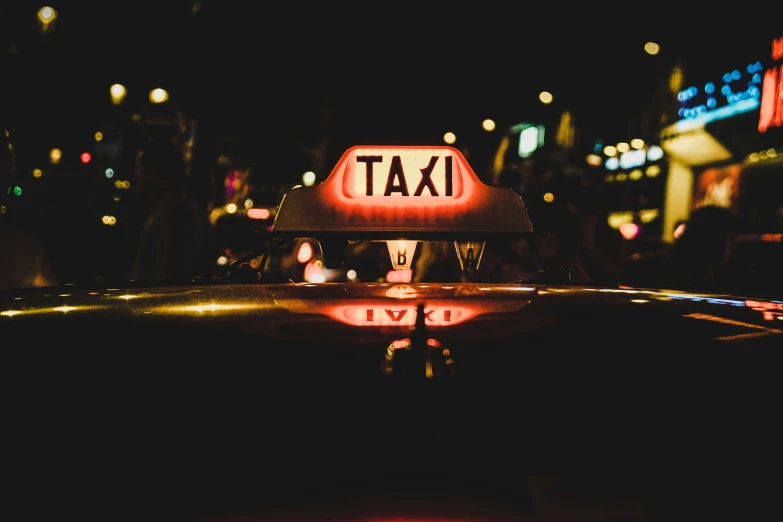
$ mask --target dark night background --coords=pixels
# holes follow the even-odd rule
[[[144,97],[153,86],[164,85],[202,125],[217,134],[239,134],[268,161],[279,145],[304,142],[318,134],[322,108],[329,108],[334,126],[331,133],[351,144],[375,140],[440,142],[444,131],[473,127],[486,116],[510,123],[535,118],[538,112],[568,105],[589,132],[612,141],[626,138],[634,129],[642,104],[646,104],[675,61],[685,59],[693,76],[721,71],[728,63],[743,62],[766,47],[780,29],[780,21],[759,14],[733,28],[727,14],[713,22],[705,12],[688,14],[650,6],[633,13],[625,9],[605,15],[606,8],[574,13],[568,5],[528,7],[492,3],[464,8],[379,3],[352,8],[299,4],[258,5],[250,2],[202,2],[194,15],[192,1],[143,2],[49,3],[58,10],[57,26],[51,35],[41,36],[35,28],[38,3],[20,1],[2,8],[2,35],[16,44],[17,54],[3,53],[5,114],[19,134],[43,141],[85,133],[87,142],[108,101],[107,87],[116,81],[128,86],[129,98]],[[543,108],[536,97],[542,89],[554,93],[555,103]],[[660,43],[661,53],[650,57],[642,50],[646,40]]]
[[[711,79],[728,67],[757,58],[781,32],[780,20],[761,11],[732,16],[704,6],[689,13],[660,5],[586,8],[568,3],[539,5],[495,3],[433,5],[393,3],[356,4],[352,7],[319,4],[191,1],[144,2],[54,2],[47,4],[58,10],[53,32],[40,33],[36,13],[45,4],[29,1],[6,3],[0,8],[2,125],[13,132],[20,175],[46,166],[53,146],[63,150],[63,164],[79,170],[79,153],[93,149],[95,131],[140,109],[152,88],[163,86],[188,117],[198,121],[198,137],[193,158],[193,180],[207,180],[219,154],[229,148],[268,183],[299,184],[303,171],[315,170],[321,180],[345,149],[355,144],[443,144],[443,132],[452,131],[459,137],[455,146],[471,148],[473,168],[479,171],[501,138],[480,129],[483,118],[493,118],[499,130],[522,121],[551,121],[568,108],[579,125],[581,146],[588,147],[599,138],[611,144],[634,137],[649,139],[658,127],[641,115],[659,97],[675,62],[685,64],[686,81]],[[108,233],[99,221],[102,210],[84,210],[96,201],[79,187],[79,174],[57,180],[42,177],[38,216],[44,215],[55,258],[80,237],[84,248],[95,249],[89,231],[96,227],[99,235]],[[116,82],[127,86],[128,94],[122,110],[111,105],[107,89]],[[323,171],[316,170],[306,150],[328,142]],[[643,51],[647,41],[660,43],[660,53],[652,57]],[[554,103],[545,106],[537,99],[541,90],[553,93]],[[100,248],[103,253],[119,248],[122,239],[99,236],[116,246]],[[209,188],[197,187],[207,203]],[[98,267],[113,262],[106,258],[94,261]],[[59,220],[60,232],[53,231],[52,218]]]

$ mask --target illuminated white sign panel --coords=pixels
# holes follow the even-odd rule
[[[610,157],[606,159],[605,166],[607,170],[616,170],[620,168],[629,169],[639,167],[643,165],[647,162],[655,162],[663,158],[664,152],[660,146],[652,145],[647,149],[635,150],[631,150],[622,154],[618,157]]]
[[[622,154],[619,159],[619,166],[625,169],[636,167],[640,166],[644,164],[646,160],[646,151],[642,150],[632,150]]]

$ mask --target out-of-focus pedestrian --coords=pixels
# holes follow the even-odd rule
[[[206,209],[201,207],[185,190],[186,177],[184,157],[179,148],[167,140],[147,142],[138,152],[135,179],[140,202],[147,210],[131,272],[131,278],[138,281],[174,281],[211,276],[211,267],[210,259],[212,236]]]
[[[40,240],[34,235],[13,223],[14,215],[11,203],[15,196],[14,191],[15,154],[9,131],[0,128],[0,290],[35,287],[54,286],[58,284],[50,264],[48,256]]]
[[[703,292],[718,292],[732,289],[738,275],[731,270],[730,262],[737,245],[736,238],[741,226],[741,222],[738,216],[728,209],[716,206],[703,206],[693,211],[686,222],[684,231],[675,244],[669,257],[664,264],[662,276],[659,286],[679,290]]]

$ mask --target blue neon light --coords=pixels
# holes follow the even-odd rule
[[[752,97],[709,111],[705,110],[695,117],[689,117],[680,120],[673,125],[673,129],[677,132],[681,133],[693,129],[702,127],[708,123],[727,118],[757,109],[760,105],[760,101],[758,97]]]
[[[681,104],[678,114],[682,119],[695,118],[703,118],[705,114],[754,98],[760,98],[761,93],[760,86],[762,82],[762,76],[760,72],[764,69],[760,61],[749,65],[742,70],[738,69],[723,74],[719,87],[713,82],[706,82],[702,89],[692,86],[679,92],[677,96]],[[736,111],[729,115],[737,114]]]

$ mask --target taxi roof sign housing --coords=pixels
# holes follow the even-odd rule
[[[521,196],[511,189],[488,186],[481,182],[459,150],[448,146],[354,146],[346,151],[328,177],[318,185],[293,189],[286,194],[279,205],[273,228],[275,235],[302,236],[336,235],[359,239],[366,238],[445,239],[470,236],[483,239],[495,235],[523,235],[534,231]]]

